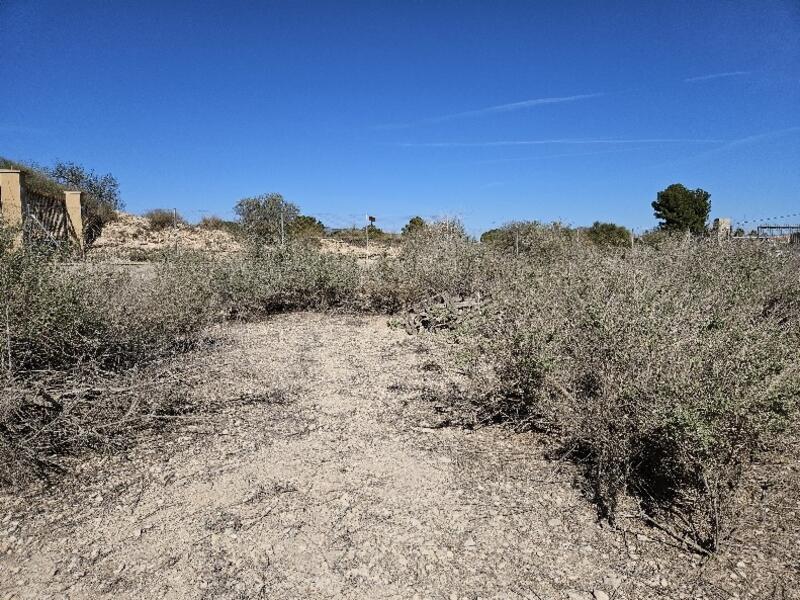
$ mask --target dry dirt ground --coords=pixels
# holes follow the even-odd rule
[[[387,318],[295,314],[279,316],[261,324],[227,325],[212,332],[213,346],[176,361],[176,374],[191,380],[190,392],[224,407],[218,411],[178,416],[168,430],[142,436],[127,451],[72,459],[70,474],[50,489],[0,497],[0,598],[314,598],[547,599],[796,597],[795,581],[769,573],[769,558],[759,561],[745,552],[704,562],[678,549],[639,521],[622,519],[616,529],[601,523],[581,492],[574,466],[545,459],[540,439],[496,426],[474,430],[442,425],[448,386],[461,384],[461,375],[447,362],[439,341],[389,326]]]

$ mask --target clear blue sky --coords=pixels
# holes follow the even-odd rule
[[[118,177],[129,211],[175,206],[192,220],[209,213],[228,215],[238,198],[274,190],[334,227],[362,221],[365,212],[378,216],[378,224],[394,229],[414,214],[460,216],[473,233],[511,219],[559,220],[579,225],[607,219],[640,229],[655,225],[650,204],[657,191],[676,181],[712,192],[712,215],[745,219],[800,212],[800,1],[750,2],[542,2],[345,2],[176,2],[95,2],[0,0],[0,155],[47,164],[57,159],[72,160]]]

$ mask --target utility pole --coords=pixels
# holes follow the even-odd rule
[[[177,208],[173,208],[173,229],[175,240],[175,254],[178,255],[178,243],[177,220]]]
[[[368,258],[369,254],[369,226],[370,222],[369,215],[366,215],[365,236],[366,242],[365,246],[367,258]]]
[[[12,342],[11,337],[10,323],[9,310],[8,304],[5,308],[5,317],[7,356],[7,369],[8,377],[10,380],[13,376]]]
[[[284,216],[284,206],[282,202],[280,212],[280,228],[281,242],[281,246],[285,246],[285,239]]]

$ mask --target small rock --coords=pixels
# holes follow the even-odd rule
[[[562,522],[559,518],[552,518],[547,521],[548,528],[549,527],[553,528],[561,526]]]
[[[597,589],[593,591],[593,596],[595,600],[610,600],[610,596],[604,591]]]

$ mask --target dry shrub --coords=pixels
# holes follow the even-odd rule
[[[237,221],[224,220],[221,217],[214,215],[203,217],[197,225],[198,228],[205,230],[212,231],[216,230],[223,231],[235,236],[241,234],[241,224]]]
[[[317,308],[322,309],[354,305],[358,294],[359,280],[359,266],[353,258],[345,256],[325,254],[303,243],[284,247],[263,246],[244,255],[222,259],[213,266],[213,284],[220,310],[227,316],[250,317],[281,311]]]
[[[212,314],[214,289],[201,271],[202,263],[186,260],[179,264],[150,265],[145,272],[122,271],[112,265],[59,264],[47,256],[5,248],[0,248],[0,330],[0,377],[3,381],[0,400],[0,484],[19,484],[35,474],[44,475],[53,465],[52,457],[70,449],[97,447],[120,432],[135,429],[135,423],[152,412],[152,393],[135,403],[116,394],[104,381],[114,373],[145,365],[191,346]],[[171,399],[171,390],[161,395]]]
[[[398,256],[383,257],[367,272],[364,291],[367,301],[373,309],[394,312],[441,294],[465,297],[478,295],[491,283],[493,268],[490,255],[466,235],[460,223],[450,221],[433,223],[406,236]]]
[[[0,301],[0,315],[5,321],[0,350],[13,373],[90,369],[118,369],[137,364],[186,344],[205,323],[210,309],[211,290],[201,290],[201,280],[190,262],[153,264],[143,273],[100,264],[64,265],[27,252],[12,252],[0,257],[0,284],[5,292]]]
[[[496,284],[490,305],[476,330],[486,357],[496,366],[497,386],[484,409],[554,433],[562,447],[583,459],[594,497],[603,514],[613,519],[620,494],[628,490],[637,496],[648,513],[671,518],[673,530],[690,536],[698,548],[714,551],[724,535],[732,497],[743,471],[762,446],[776,442],[795,417],[800,383],[800,328],[795,299],[800,296],[796,259],[759,244],[726,244],[682,239],[662,242],[658,249],[643,245],[627,251],[604,251],[571,241],[560,244],[544,243],[545,254],[516,262],[513,275]]]
[[[154,209],[147,212],[143,215],[147,220],[150,228],[153,231],[162,231],[186,223],[185,219],[179,214],[172,210],[164,209]]]

